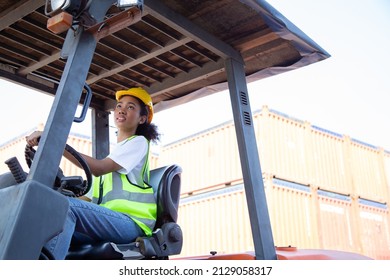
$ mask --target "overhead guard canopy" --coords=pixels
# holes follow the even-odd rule
[[[101,110],[109,109],[115,100],[115,91],[135,86],[142,86],[151,93],[156,111],[168,108],[227,88],[224,58],[229,57],[239,61],[243,59],[248,83],[254,81],[308,65],[315,62],[328,58],[329,54],[320,47],[265,1],[245,0],[229,0],[217,1],[145,0],[142,20],[112,33],[108,32],[99,40],[88,75],[86,83],[90,86],[93,93],[91,107]],[[45,15],[45,0],[6,0],[0,2],[0,77],[54,95],[58,86],[66,61],[60,58],[61,50],[66,34],[54,34],[45,27],[49,17]],[[106,17],[110,17],[120,13],[119,9],[113,5]]]

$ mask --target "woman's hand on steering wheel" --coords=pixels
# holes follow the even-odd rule
[[[26,140],[27,144],[31,147],[37,146],[39,142],[39,140],[42,134],[42,131],[35,131],[28,136],[26,136]]]
[[[60,167],[59,168],[56,176],[55,181],[53,188],[61,191],[66,195],[73,195],[77,197],[83,196],[88,193],[91,187],[92,183],[92,174],[88,165],[84,158],[73,148],[66,143],[65,150],[73,156],[77,161],[82,168],[86,176],[86,180],[84,182],[80,182],[80,180],[74,180],[78,177],[65,177]],[[41,131],[36,131],[26,137],[27,144],[25,148],[25,159],[28,166],[30,169],[36,152],[33,146],[37,146],[42,133]],[[62,188],[65,184],[67,186],[64,189]],[[76,184],[72,184],[73,181]],[[65,190],[68,189],[68,191]]]

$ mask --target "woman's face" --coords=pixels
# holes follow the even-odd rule
[[[114,111],[114,121],[118,129],[126,129],[124,130],[137,129],[138,125],[144,123],[146,120],[146,116],[140,116],[141,109],[141,105],[138,99],[132,96],[124,95],[118,102]]]

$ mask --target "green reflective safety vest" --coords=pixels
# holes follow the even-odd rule
[[[144,184],[141,186],[135,184],[129,181],[126,175],[115,172],[109,173],[98,178],[94,178],[93,187],[93,193],[92,202],[100,205],[109,209],[123,213],[129,216],[137,223],[147,236],[151,235],[155,225],[157,213],[156,199],[152,187],[147,183],[149,180],[149,171],[148,156],[143,167],[142,173]],[[128,139],[130,140],[137,136],[133,136]],[[149,145],[148,147],[148,154],[149,156]]]

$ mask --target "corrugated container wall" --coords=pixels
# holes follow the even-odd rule
[[[390,259],[390,217],[388,205],[390,204],[390,152],[337,133],[317,127],[264,106],[262,110],[253,115],[254,125],[274,239],[275,246],[296,246],[300,248],[321,248],[350,251],[367,255],[379,259]],[[231,121],[160,148],[160,155],[152,154],[150,162],[151,169],[173,163],[178,164],[183,168],[182,181],[182,195],[179,212],[179,223],[183,229],[184,241],[182,256],[209,254],[213,250],[222,253],[242,252],[253,250],[251,231],[234,126]],[[0,159],[4,161],[12,156],[17,156],[22,166],[26,167],[24,156],[25,141],[23,136],[1,147]],[[68,143],[77,149],[86,153],[92,151],[88,140],[73,136]],[[77,172],[62,162],[61,168],[67,173]],[[8,172],[6,164],[0,166],[0,172]]]
[[[275,246],[281,247],[292,246],[301,249],[322,249],[337,250],[358,253],[377,259],[390,259],[389,212],[386,205],[321,190],[316,187],[311,187],[267,176],[264,181]],[[253,250],[251,231],[243,184],[238,184],[220,189],[185,197],[181,200],[178,223],[181,225],[183,233],[183,247],[180,257],[206,255],[215,250],[216,254],[231,253],[240,253]]]
[[[357,236],[354,225],[355,221],[353,203],[352,199],[348,196],[326,191],[319,190],[317,191],[318,227],[321,248],[324,248],[336,250],[363,253],[357,246],[358,237]]]
[[[311,190],[309,186],[283,180],[276,178],[269,177],[264,180],[266,186],[267,204],[268,204],[275,246],[283,247],[288,246],[296,246],[300,248],[320,248],[318,237],[317,222],[314,199]]]
[[[211,251],[215,251],[220,254],[238,252],[253,251],[253,242],[251,236],[251,230],[245,196],[242,184],[218,190],[182,198],[180,204],[178,222],[182,228],[183,234],[183,247],[180,256],[208,255]]]
[[[388,154],[384,153],[383,149],[369,146],[343,135],[326,130],[268,108],[264,106],[260,113],[254,113],[254,128],[257,139],[260,162],[263,173],[297,183],[314,185],[324,190],[349,195],[355,195],[381,202],[389,200],[389,188],[385,165],[388,161]],[[160,158],[160,164],[175,162],[183,166],[183,193],[190,193],[217,186],[233,184],[242,178],[235,132],[232,123],[225,124],[163,147]]]
[[[384,166],[386,181],[387,189],[389,196],[389,200],[390,198],[390,152],[388,151],[384,151]]]
[[[353,140],[348,136],[336,133],[310,124],[274,110],[270,110],[265,106],[261,111],[254,114],[254,128],[258,143],[259,156],[266,187],[266,191],[274,238],[277,246],[296,246],[300,248],[323,248],[350,251],[365,254],[375,258],[389,258],[390,243],[387,239],[380,244],[375,240],[362,242],[364,220],[359,212],[358,199],[368,199],[385,206],[382,210],[383,228],[388,227],[389,215],[387,206],[389,202],[390,154],[381,149]],[[243,176],[236,173],[240,170],[234,126],[229,122],[222,125],[166,146],[162,150],[160,164],[170,160],[183,166],[183,196],[194,193],[201,196],[204,192],[219,191],[239,183]],[[234,241],[223,247],[220,241],[235,222],[229,219],[231,215],[242,215],[241,220],[247,221],[246,211],[232,213],[232,201],[225,197],[218,198],[219,207],[215,206],[217,198],[198,201],[194,195],[190,204],[187,199],[180,207],[179,218],[185,234],[184,254],[203,254],[210,250],[225,252],[237,251],[232,248]],[[246,233],[238,240],[246,239],[251,240],[249,225],[245,225],[240,221],[236,226],[236,232]],[[228,212],[223,222],[213,216],[216,210],[220,211],[219,206]],[[201,224],[193,225],[194,219],[198,219],[199,214],[202,218]],[[366,223],[370,230],[377,228],[378,224]],[[248,250],[248,246],[244,246],[239,251]],[[213,230],[206,228],[214,223]],[[223,205],[222,200],[226,200],[227,205]],[[246,199],[237,199],[243,203]],[[213,154],[218,155],[212,159]]]
[[[309,182],[314,185],[321,186],[321,188],[330,191],[348,194],[352,193],[352,186],[351,173],[348,162],[348,154],[346,154],[346,148],[349,143],[344,136],[315,126],[311,126],[310,130],[310,140],[307,149],[310,153],[307,162],[307,167],[309,170]]]
[[[388,201],[388,188],[386,185],[386,178],[383,160],[384,155],[382,149],[356,140],[351,140],[351,144],[349,145],[350,151],[350,162],[353,181],[354,194],[362,197],[368,199],[380,202],[384,202]]]
[[[219,126],[178,142],[173,143],[163,147],[160,155],[159,162],[160,165],[166,165],[172,163],[178,164],[183,168],[182,185],[182,193],[191,193],[195,191],[199,191],[205,188],[209,188],[217,185],[226,184],[242,179],[242,175],[234,126],[230,123]]]
[[[261,166],[263,173],[272,174],[277,174],[279,177],[296,182],[304,183],[308,181],[308,176],[307,159],[311,149],[308,149],[309,141],[307,132],[309,128],[305,122],[291,118],[286,115],[273,110],[269,110],[265,106],[260,114],[254,114],[254,127],[257,140]]]
[[[357,208],[359,220],[358,227],[362,251],[376,259],[390,259],[390,229],[389,224],[390,222],[388,205],[365,200],[363,199],[358,199],[358,206]]]

